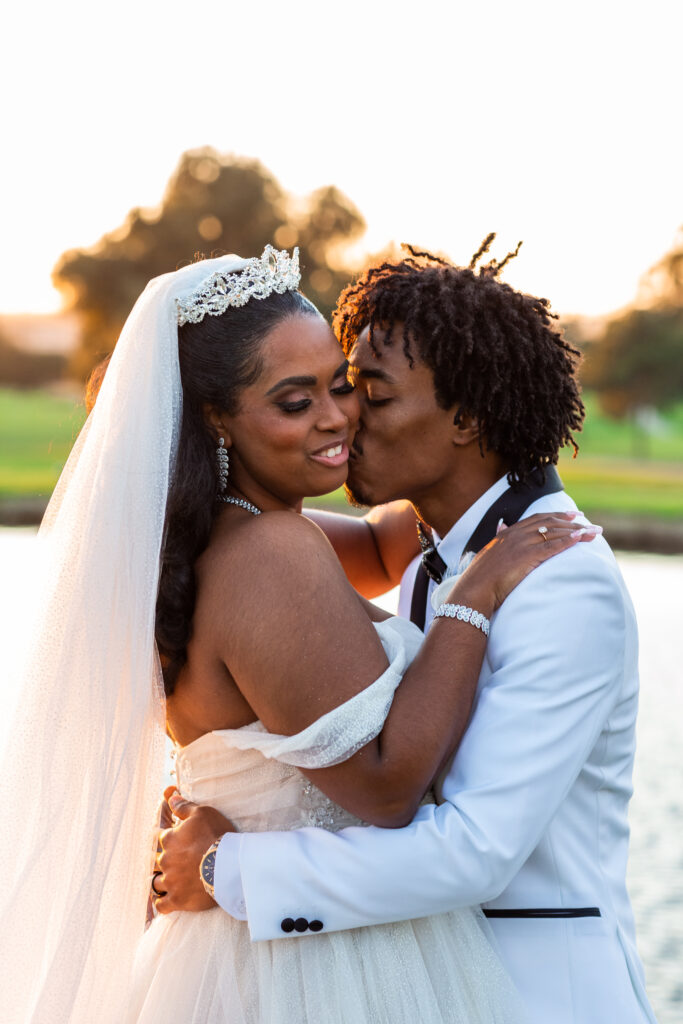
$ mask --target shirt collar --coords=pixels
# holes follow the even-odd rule
[[[466,544],[487,511],[509,486],[507,475],[504,475],[483,494],[467,510],[454,524],[442,540],[437,533],[433,534],[437,551],[452,572],[457,569]]]

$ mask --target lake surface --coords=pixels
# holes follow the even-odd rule
[[[638,614],[641,643],[641,699],[634,781],[635,793],[631,807],[632,836],[629,881],[638,930],[638,944],[645,967],[649,994],[660,1024],[680,1024],[683,1019],[683,756],[683,615],[683,557],[624,554],[618,557]],[[19,625],[12,621],[24,563],[31,554],[33,531],[0,529],[0,640]],[[10,695],[0,692],[0,721],[6,721],[6,709]],[[395,601],[394,593],[381,603],[390,608]]]

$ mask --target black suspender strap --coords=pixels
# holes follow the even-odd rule
[[[410,616],[411,621],[424,630],[429,582],[429,577],[421,562],[418,566],[412,594]]]
[[[508,527],[518,521],[530,505],[544,496],[562,491],[563,485],[555,466],[550,466],[545,468],[545,480],[539,470],[530,483],[508,488],[487,511],[464,547],[463,551],[478,552],[495,537],[497,525],[501,518]],[[412,596],[410,619],[424,631],[426,616],[429,576],[421,562],[417,570]]]
[[[499,520],[502,518],[506,526],[510,526],[518,521],[530,505],[544,496],[562,491],[563,485],[555,466],[546,468],[544,483],[539,479],[528,485],[508,488],[488,510],[469,539],[463,550],[477,553],[494,538]]]

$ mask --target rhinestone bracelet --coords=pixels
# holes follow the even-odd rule
[[[457,618],[459,620],[469,623],[482,631],[487,637],[489,634],[490,624],[490,620],[481,613],[476,611],[470,607],[457,604],[444,603],[439,606],[434,615],[434,618],[441,617]]]

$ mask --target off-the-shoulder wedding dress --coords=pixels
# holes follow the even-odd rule
[[[251,942],[247,925],[218,908],[200,913],[178,912],[156,918],[144,936],[138,955],[128,1021],[137,1024],[287,1024],[310,1022],[329,1024],[441,1024],[520,1024],[522,1015],[515,991],[494,950],[485,919],[478,909],[467,909],[418,920],[332,933],[325,932],[273,941]],[[258,723],[240,729],[211,732],[176,752],[177,786],[185,798],[214,806],[232,820],[239,831],[287,830],[310,826],[334,830],[361,822],[324,795],[301,771],[341,762],[379,733],[406,665],[416,653],[423,636],[412,624],[394,618],[376,625],[390,663],[383,675],[362,692],[293,737],[273,736]]]

